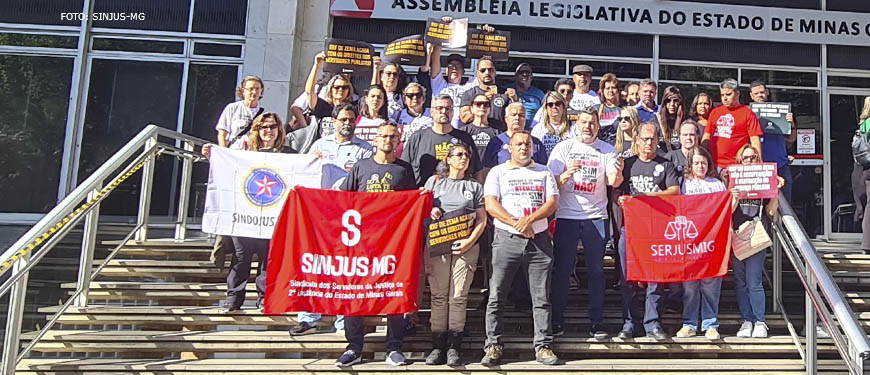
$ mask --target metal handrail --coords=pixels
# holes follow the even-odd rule
[[[186,235],[187,215],[193,162],[203,160],[202,156],[194,151],[196,146],[204,145],[208,141],[149,124],[110,158],[0,256],[0,277],[10,270],[12,274],[0,287],[0,298],[11,290],[2,358],[0,362],[0,375],[13,375],[18,363],[71,305],[83,306],[87,304],[89,284],[134,234],[137,241],[145,241],[147,237],[151,195],[157,155],[172,155],[183,159],[180,194],[178,205],[175,239],[184,241]],[[76,290],[24,350],[19,353],[19,341],[29,271],[72,230],[84,218],[84,227]],[[137,224],[95,271],[92,267],[100,204],[121,183],[141,169],[142,179]],[[169,138],[170,143],[160,143],[159,137]]]
[[[780,194],[778,200],[779,206],[776,219],[773,224],[774,238],[785,251],[806,291],[806,341],[804,357],[807,374],[815,374],[817,370],[816,352],[817,348],[816,331],[816,312],[846,364],[851,374],[863,374],[870,356],[870,341],[857,319],[848,302],[839,288],[813,245],[804,229],[797,220],[794,212],[788,201]]]

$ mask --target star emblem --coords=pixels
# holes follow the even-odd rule
[[[269,180],[268,175],[264,175],[262,180],[253,181],[257,184],[258,188],[256,194],[258,196],[265,194],[270,197],[273,197],[272,190],[273,187],[279,183],[276,181]]]

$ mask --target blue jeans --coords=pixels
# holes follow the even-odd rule
[[[605,289],[605,283],[603,262],[607,238],[609,238],[609,224],[607,219],[595,219],[575,220],[558,218],[555,226],[554,243],[555,247],[554,258],[555,267],[552,280],[552,324],[561,326],[564,321],[563,317],[567,302],[570,289],[569,278],[575,271],[578,243],[582,241],[586,260],[589,295],[589,316],[592,324],[602,324]]]
[[[350,316],[345,318],[346,329],[345,332],[345,337],[348,342],[346,350],[350,350],[356,353],[362,353],[364,342],[364,316]],[[404,334],[404,318],[403,314],[393,314],[387,316],[386,354],[395,351],[401,351]]]
[[[297,315],[297,321],[300,323],[306,323],[312,326],[314,326],[317,322],[321,320],[322,316],[321,314],[317,313],[299,312]],[[334,328],[337,330],[344,330],[344,315],[337,315],[334,324]]]
[[[661,328],[661,324],[660,320],[663,297],[664,286],[657,283],[649,282],[647,284],[644,311],[641,311],[640,295],[642,290],[637,283],[633,282],[629,283],[626,279],[627,272],[626,263],[626,243],[624,229],[622,227],[619,243],[619,253],[621,266],[622,270],[620,287],[622,294],[624,309],[624,322],[623,329],[626,330],[638,331],[642,323],[647,334],[656,328]]]
[[[722,280],[721,276],[699,280],[687,281],[682,283],[683,291],[683,326],[698,331],[698,318],[700,312],[701,320],[701,330],[705,331],[709,328],[714,328],[718,329],[719,326],[717,317]]]
[[[738,307],[743,320],[753,322],[765,322],[765,308],[766,298],[762,282],[765,261],[767,250],[765,249],[749,257],[742,261],[732,255],[731,262],[733,269]]]

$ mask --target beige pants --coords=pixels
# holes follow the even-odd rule
[[[476,244],[462,255],[456,256],[450,254],[429,258],[432,265],[432,271],[428,278],[430,286],[431,302],[431,313],[430,320],[432,332],[444,332],[448,331],[463,332],[466,318],[466,309],[468,292],[473,279],[479,253],[479,246]]]

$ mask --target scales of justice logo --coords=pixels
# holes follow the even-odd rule
[[[284,195],[287,186],[284,180],[274,169],[267,167],[256,167],[251,169],[243,180],[243,192],[248,202],[257,207],[265,208],[273,206],[279,203]]]
[[[668,223],[664,236],[668,240],[677,240],[681,241],[694,239],[698,237],[698,232],[694,222],[689,220],[684,216],[677,216],[674,221]]]

